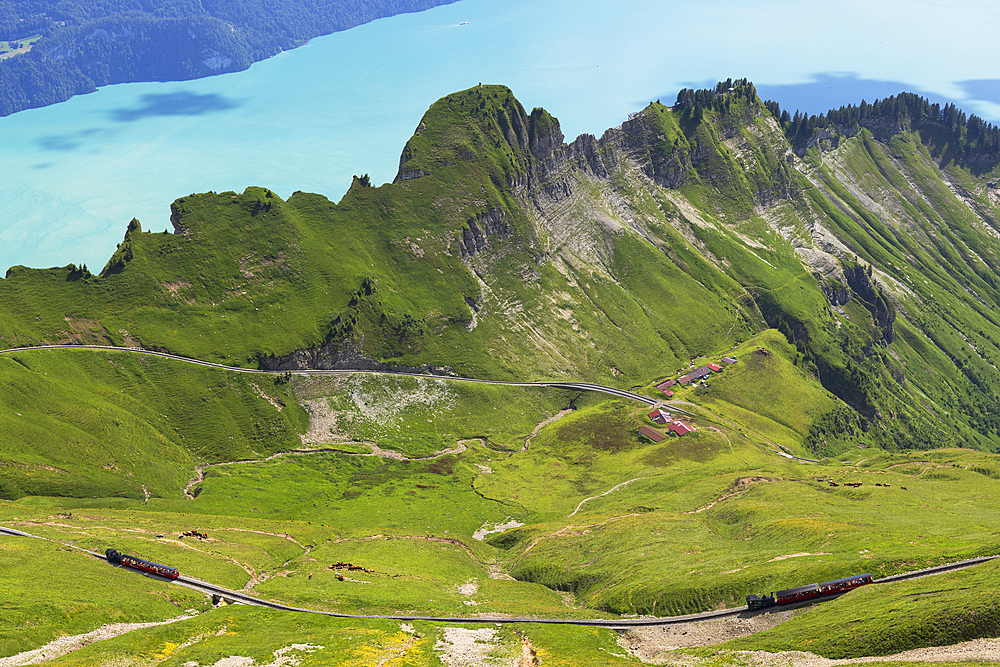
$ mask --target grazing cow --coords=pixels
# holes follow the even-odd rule
[[[900,489],[903,490],[907,490],[907,488],[903,486],[901,486]]]

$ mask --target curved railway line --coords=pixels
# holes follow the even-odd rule
[[[456,616],[404,615],[398,614],[376,615],[343,613],[290,606],[224,588],[195,578],[181,575],[175,580],[146,573],[141,575],[167,583],[176,583],[231,602],[285,611],[316,614],[339,618],[392,620],[401,621],[421,621],[464,624],[505,623],[523,623],[598,627],[619,630],[686,623],[736,616],[748,613],[755,615],[781,609],[795,608],[845,595],[849,591],[821,599],[750,612],[746,606],[679,616],[614,619],[523,617],[513,616]],[[872,584],[885,584],[963,569],[985,562],[1000,558],[999,554],[945,564],[910,572],[902,573],[875,580]],[[106,562],[105,555],[0,525],[0,534],[40,539],[71,548]]]
[[[255,369],[230,366],[152,350],[128,347],[65,344],[56,345],[30,346],[0,350],[0,356],[18,352],[69,349],[80,350],[125,352],[160,357],[186,363],[233,372],[272,375],[282,375],[286,373],[305,376],[360,374],[387,375],[447,380],[506,386],[525,387],[543,387],[581,391],[599,392],[652,405],[658,404],[655,399],[624,390],[591,383],[566,381],[517,382],[481,379],[458,376],[398,371],[354,369],[311,369],[277,370]],[[682,410],[673,408],[677,411],[690,414]]]

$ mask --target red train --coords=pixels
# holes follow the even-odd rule
[[[145,572],[171,579],[177,579],[180,573],[177,569],[152,562],[129,555],[121,554],[114,549],[110,548],[106,550],[106,557],[109,563],[117,565],[122,565]]]
[[[753,594],[746,596],[748,610],[761,609],[777,605],[787,604],[823,596],[835,595],[860,586],[873,583],[873,578],[870,573],[866,573],[819,584],[812,584],[776,592],[769,596],[762,596]]]

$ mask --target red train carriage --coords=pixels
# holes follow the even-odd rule
[[[801,601],[823,596],[835,595],[863,585],[873,583],[873,578],[870,573],[866,573],[819,584],[811,584],[776,592],[769,596],[753,595],[746,596],[748,610],[754,610]]]
[[[822,594],[821,587],[817,584],[810,584],[780,591],[774,593],[775,604],[786,604],[801,601],[818,597]]]
[[[873,583],[873,578],[871,573],[862,574],[819,584],[822,591],[822,595],[832,595],[850,590],[857,587],[868,584]]]
[[[106,555],[108,562],[117,565],[122,565],[145,572],[171,579],[177,579],[180,573],[177,569],[133,556],[121,554],[114,549],[106,549]]]

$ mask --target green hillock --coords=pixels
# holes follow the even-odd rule
[[[0,321],[0,335],[10,346],[43,343],[96,342],[142,346],[235,365],[278,365],[295,350],[323,349],[327,357],[348,365],[361,359],[380,366],[450,367],[460,374],[509,379],[582,377],[614,381],[615,375],[637,376],[647,357],[662,358],[664,370],[746,333],[739,306],[725,291],[737,287],[708,266],[708,277],[717,287],[679,271],[657,248],[628,236],[619,239],[604,267],[573,266],[561,260],[547,261],[544,244],[515,195],[538,160],[530,154],[525,113],[506,88],[482,86],[435,103],[420,125],[424,129],[408,143],[400,174],[430,172],[428,176],[374,188],[353,187],[337,205],[317,195],[296,193],[286,203],[264,189],[252,188],[243,193],[193,195],[173,203],[174,234],[145,233],[136,221],[101,275],[69,281],[71,269],[32,270],[14,266],[0,286],[7,307]]]
[[[126,353],[100,353],[70,350],[23,352],[0,356],[0,398],[5,408],[0,414],[2,445],[0,452],[0,495],[9,499],[30,496],[133,498],[177,496],[193,474],[195,464],[264,457],[277,451],[300,446],[299,435],[309,420],[280,376],[251,377],[152,357],[139,357]]]

